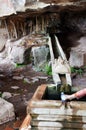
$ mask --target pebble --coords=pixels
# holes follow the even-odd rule
[[[5,75],[1,74],[0,73],[0,77],[5,77]]]
[[[13,96],[12,95],[10,92],[3,92],[2,94],[2,98],[7,99]]]
[[[22,80],[24,78],[23,74],[22,76],[13,76],[13,79],[18,80]]]
[[[33,77],[31,82],[34,83],[40,80],[37,78]]]
[[[31,83],[29,79],[28,78],[24,78],[24,82],[29,83]]]
[[[49,78],[47,77],[41,76],[37,76],[38,79],[42,79],[47,80]]]
[[[11,86],[11,88],[16,90],[20,88],[17,86]]]

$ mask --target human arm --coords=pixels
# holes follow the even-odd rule
[[[65,100],[68,100],[79,99],[85,96],[86,94],[86,88],[83,88],[85,89],[80,90],[73,94],[69,95],[65,95]]]

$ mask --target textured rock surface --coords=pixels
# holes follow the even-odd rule
[[[33,1],[29,0],[8,0],[3,2],[3,0],[1,0],[0,3],[1,6],[2,4],[1,8],[2,7],[0,11],[0,15],[1,17],[3,16],[10,15],[17,12],[17,11],[21,11],[20,12],[27,10],[25,9],[34,9],[32,10],[37,9],[42,9],[48,7],[50,7],[50,10],[52,10],[52,11],[56,9],[51,7],[52,6],[54,5],[58,7],[56,10],[58,11],[60,6],[61,7],[63,8],[60,8],[60,10],[65,8],[65,7],[70,9],[71,10],[81,10],[86,8],[86,1],[84,0],[46,0],[48,1],[44,0],[37,0],[39,1],[35,0],[31,0]]]
[[[29,57],[29,49],[27,54],[25,54],[25,51],[30,47],[25,46],[24,43],[24,39],[19,39],[21,40],[18,40],[14,42],[11,42],[9,39],[5,44],[5,48],[0,54],[0,70],[6,70],[4,71],[9,70],[11,70],[15,68],[16,67],[16,63],[20,63],[21,64],[22,62],[23,64],[27,56]]]
[[[32,48],[32,52],[34,60],[34,65],[39,68],[40,66],[40,69],[43,65],[44,67],[44,64],[48,61],[49,49],[47,46],[41,46],[39,47],[34,47]]]
[[[14,119],[15,118],[14,109],[13,105],[5,100],[1,98],[0,99],[0,124],[2,124],[9,121]]]
[[[70,57],[69,61],[71,66],[74,67],[81,67],[86,65],[86,37],[83,37],[78,41],[79,45],[78,46],[71,48]]]

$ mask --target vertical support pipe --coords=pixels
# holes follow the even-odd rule
[[[47,29],[48,29],[49,23],[49,21],[48,16],[44,16],[44,29],[45,33],[49,33]]]
[[[26,29],[26,20],[23,25],[24,31],[24,35],[28,34],[25,32],[27,32]]]
[[[32,21],[30,21],[30,35],[32,32]]]
[[[21,28],[23,37],[25,35],[24,31],[24,27],[22,23],[21,24]]]
[[[66,73],[66,83],[71,86],[72,86],[72,83],[70,73]]]
[[[62,57],[62,59],[67,61],[67,60],[62,48],[61,47],[58,39],[55,35],[55,38],[57,45],[58,52],[61,57]]]
[[[7,33],[8,37],[9,40],[10,37],[7,25],[6,18],[4,21]]]
[[[48,41],[49,39],[48,43],[50,51],[51,59],[52,63],[55,59],[54,60],[54,55],[52,47],[51,38],[49,37]]]
[[[38,19],[36,15],[36,34],[38,31]]]
[[[44,33],[44,16],[42,16],[42,30]]]
[[[14,23],[12,22],[14,21],[9,21],[12,23],[14,30],[16,40],[18,38],[17,33],[17,31]]]

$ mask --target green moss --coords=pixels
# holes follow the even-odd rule
[[[66,84],[62,85],[61,84],[60,91],[60,92],[69,93],[71,93],[71,86]]]
[[[77,68],[71,67],[71,73],[76,73],[80,75],[82,75],[84,71],[82,68]]]
[[[25,66],[24,64],[20,64],[16,63],[16,68],[19,68]]]
[[[44,68],[45,73],[49,75],[52,75],[52,67],[50,65],[46,64]]]

